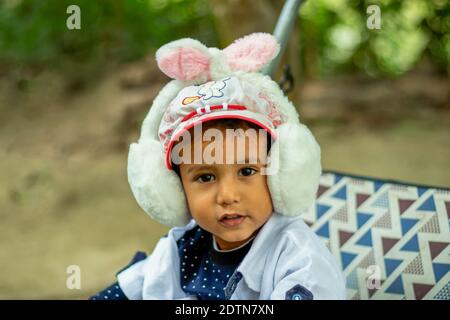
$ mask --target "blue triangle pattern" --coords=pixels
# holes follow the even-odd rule
[[[404,289],[401,274],[386,290],[386,292],[397,294],[404,294]]]
[[[347,200],[347,186],[345,185],[342,187],[336,192],[332,195],[335,199],[336,198],[343,200]]]
[[[409,251],[418,252],[420,251],[419,247],[418,236],[416,233],[401,249],[403,251]]]
[[[371,230],[368,230],[356,243],[360,245],[369,246],[367,247],[371,247],[373,246],[372,241],[372,237]]]
[[[417,189],[418,195],[419,197],[423,195],[428,189],[429,191],[429,189],[421,187],[418,187]]]
[[[406,234],[418,221],[418,219],[414,219],[404,218],[403,219],[399,219],[401,220],[401,224],[402,236]]]
[[[345,252],[341,252],[341,258],[343,269],[344,271],[348,265],[355,259],[357,255],[355,254]]]
[[[432,263],[433,267],[434,274],[437,282],[443,277],[450,271],[450,264],[436,263]]]
[[[402,262],[402,260],[392,259],[385,259],[385,263],[386,271],[387,276],[389,277],[392,273]]]
[[[318,204],[316,204],[316,213],[317,219],[318,219],[326,213],[331,207],[326,205]]]
[[[372,216],[371,214],[362,213],[358,212],[357,215],[357,227],[358,229],[362,227]]]
[[[342,175],[335,174],[335,183],[333,184],[337,184],[343,177]]]
[[[320,236],[324,237],[329,238],[329,222],[326,223],[315,232]]]
[[[433,195],[431,195],[418,209],[418,210],[431,211],[436,212],[436,209]]]
[[[374,192],[377,192],[385,183],[383,182],[375,181],[374,184]]]

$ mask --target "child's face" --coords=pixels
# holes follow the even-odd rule
[[[267,184],[266,175],[261,175],[261,169],[265,166],[259,157],[257,163],[238,164],[238,159],[242,156],[237,153],[237,137],[233,143],[224,139],[222,146],[224,160],[227,152],[234,148],[234,160],[232,164],[204,164],[206,163],[190,164],[181,163],[179,169],[182,182],[190,211],[192,216],[202,228],[215,235],[216,240],[220,248],[225,250],[235,248],[246,242],[270,217],[273,211],[272,201]],[[257,136],[257,146],[263,150],[267,149],[267,140]],[[244,139],[246,152],[244,156],[249,154],[249,137]],[[200,141],[203,150],[214,141]],[[225,219],[225,214],[239,215],[239,218]],[[221,130],[225,137],[225,128],[216,127]]]

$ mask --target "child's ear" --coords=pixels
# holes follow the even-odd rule
[[[279,53],[280,47],[275,37],[267,33],[254,33],[239,39],[238,39],[226,48],[223,51],[225,55],[227,63],[231,70],[238,70],[246,72],[255,72],[261,69]]]
[[[208,48],[198,41],[190,38],[185,38],[168,43],[157,50],[156,55],[157,64],[161,71],[171,78],[174,79],[184,81],[193,80],[199,78],[208,78],[211,58],[208,52]]]

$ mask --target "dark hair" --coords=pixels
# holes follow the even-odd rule
[[[225,118],[223,119],[217,119],[208,121],[202,124],[203,128],[214,127],[220,127],[226,129],[232,129],[236,130],[242,128],[247,128],[245,129],[251,128],[257,130],[262,128],[254,123],[241,119]],[[271,148],[272,142],[271,135],[267,133],[267,154],[269,153]],[[172,168],[179,177],[181,178],[179,169],[179,165],[172,164]]]

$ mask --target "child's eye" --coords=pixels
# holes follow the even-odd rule
[[[209,182],[214,180],[214,176],[210,174],[204,174],[200,176],[196,179],[196,180],[202,183],[204,183]]]
[[[245,167],[247,168],[243,168],[239,171],[240,175],[245,176],[250,176],[256,173],[258,171],[254,169],[249,167]]]

